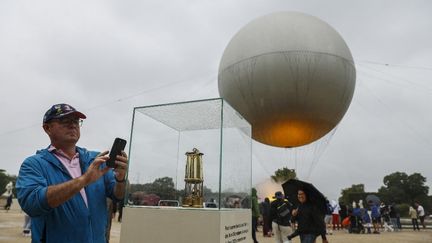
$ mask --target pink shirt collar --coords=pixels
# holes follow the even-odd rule
[[[52,145],[50,145],[48,149],[48,151],[52,153],[64,164],[66,168],[70,167],[71,168],[76,168],[76,167],[80,168],[79,159],[79,154],[77,151],[76,153],[71,160],[61,149],[59,149],[56,148]]]

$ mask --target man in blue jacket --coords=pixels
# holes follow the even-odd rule
[[[374,230],[373,233],[375,234],[379,234],[379,231],[381,219],[380,211],[378,205],[372,202],[374,201],[369,201],[368,203],[371,210],[371,214],[372,222]]]
[[[108,197],[116,201],[120,200],[124,197],[125,187],[125,174],[127,166],[127,155],[123,152],[116,159],[117,168],[113,170],[104,164],[108,157],[108,151],[99,153],[75,146],[80,137],[80,125],[86,116],[69,105],[65,104],[58,104],[51,107],[45,114],[43,121],[43,128],[49,137],[51,142],[48,148],[40,150],[34,155],[24,160],[19,172],[16,185],[18,200],[22,208],[32,219],[32,242],[95,242],[106,243],[105,235],[107,219],[106,198]]]

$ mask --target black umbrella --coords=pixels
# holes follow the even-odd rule
[[[366,197],[366,202],[368,205],[371,200],[372,204],[377,205],[377,206],[380,205],[381,202],[380,201],[379,197],[375,195],[371,194]]]
[[[300,204],[297,198],[297,194],[300,189],[306,193],[307,197],[307,201],[315,205],[322,214],[324,215],[326,211],[326,199],[324,195],[310,183],[295,179],[291,179],[282,184],[285,196],[287,196],[289,201],[293,203],[293,204],[297,206]]]

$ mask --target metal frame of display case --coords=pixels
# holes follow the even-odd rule
[[[143,185],[159,178],[172,178],[165,181],[172,181],[175,194],[160,195],[158,202],[153,205],[142,205],[146,200],[134,202],[135,198],[125,198],[125,204],[120,242],[146,242],[161,243],[165,242],[216,243],[250,241],[251,219],[251,208],[250,195],[251,191],[252,153],[251,125],[224,100],[220,98],[138,107],[134,108],[129,147],[129,166],[127,176],[127,195],[133,196],[132,185]],[[204,202],[198,201],[190,204],[186,203],[179,197],[178,193],[189,183],[203,183],[203,192]],[[190,171],[186,173],[188,166],[194,166],[204,171]],[[214,196],[217,200],[207,202],[210,196]],[[143,192],[142,197],[150,196]],[[139,176],[133,178],[136,172]],[[165,232],[169,228],[169,235]]]

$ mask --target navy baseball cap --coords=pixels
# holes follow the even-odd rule
[[[84,119],[87,117],[82,113],[78,111],[73,107],[67,104],[61,103],[63,104],[56,104],[51,107],[45,114],[43,118],[43,123],[45,123],[53,119],[55,119],[63,117],[68,115],[73,114],[77,115],[77,117]]]
[[[278,191],[276,192],[274,197],[276,198],[283,199],[284,197],[282,192],[280,191]]]

